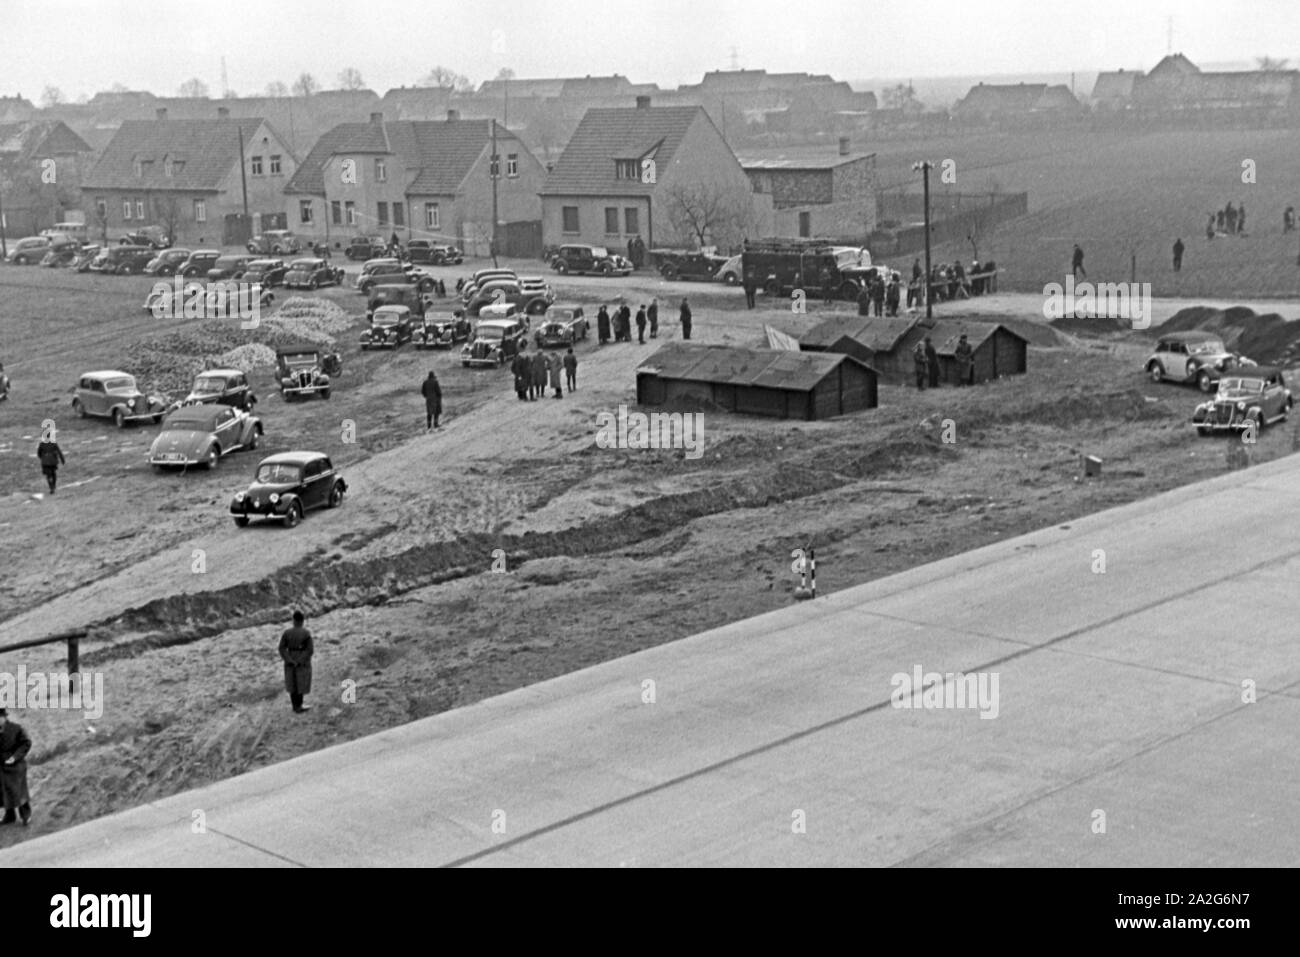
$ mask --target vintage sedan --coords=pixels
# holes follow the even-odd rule
[[[53,246],[49,237],[40,236],[22,238],[11,245],[6,260],[15,265],[39,264]]]
[[[391,348],[395,350],[403,344],[413,339],[413,320],[410,308],[403,305],[385,305],[377,307],[371,317],[369,328],[361,334],[360,343],[362,351],[374,348]]]
[[[155,423],[161,420],[168,406],[167,400],[158,394],[146,395],[139,390],[134,375],[114,370],[83,373],[75,387],[72,408],[81,417],[93,416],[111,418],[117,427],[122,428],[129,422],[150,421]]]
[[[152,444],[148,456],[149,463],[156,469],[202,465],[209,469],[215,468],[222,456],[241,449],[254,450],[264,431],[261,420],[244,410],[221,404],[185,405],[166,416],[159,434]]]
[[[514,357],[525,341],[526,327],[520,318],[488,319],[480,321],[476,327],[473,340],[462,348],[461,359],[462,365],[467,367],[484,366],[501,366]]]
[[[283,254],[291,254],[299,252],[301,248],[300,240],[295,234],[288,230],[268,230],[261,234],[252,237],[245,246],[250,254],[265,256],[279,256]]]
[[[229,255],[218,258],[207,271],[207,280],[214,281],[232,279],[241,279],[254,260],[254,256],[244,255]]]
[[[1202,392],[1209,392],[1225,372],[1249,361],[1226,349],[1221,338],[1216,335],[1200,331],[1184,331],[1161,336],[1154,351],[1145,364],[1145,369],[1151,381],[1158,383],[1166,379],[1195,384]]]
[[[345,250],[345,254],[348,259],[356,261],[364,261],[386,255],[389,247],[387,240],[381,236],[358,236],[351,240]]]
[[[551,307],[541,324],[534,334],[535,341],[539,347],[558,346],[571,346],[581,339],[586,339],[589,331],[588,322],[581,305],[571,304],[560,304]]]
[[[417,349],[440,348],[451,348],[455,343],[467,340],[472,332],[472,322],[463,310],[456,310],[453,314],[426,312],[419,327],[416,331],[414,344]]]
[[[282,259],[267,258],[269,259],[256,259],[249,263],[247,268],[241,278],[242,282],[259,284],[264,287],[271,288],[284,283],[288,268]]]
[[[259,464],[253,481],[247,489],[236,494],[231,502],[230,511],[237,526],[245,528],[254,517],[280,521],[287,527],[295,527],[309,510],[322,507],[335,508],[342,504],[347,485],[324,453],[312,451],[290,451],[267,457]]]
[[[177,269],[177,273],[184,278],[204,276],[222,255],[220,250],[214,249],[199,249],[193,251]]]
[[[620,255],[611,253],[606,247],[577,244],[567,244],[561,246],[551,260],[550,266],[560,274],[576,273],[580,275],[590,273],[606,276],[628,276],[634,269],[630,261]]]
[[[395,259],[388,261],[367,262],[356,281],[356,287],[362,294],[367,294],[378,284],[411,285],[423,293],[432,293],[436,286],[436,280],[426,272],[407,263]]]
[[[188,260],[192,253],[191,249],[183,248],[171,248],[157,254],[146,265],[144,270],[145,274],[162,276],[170,276],[175,275],[183,264]]]
[[[91,266],[103,248],[101,244],[91,244],[81,248],[70,268],[79,273],[85,273],[90,271]]]
[[[304,343],[297,345],[284,346],[277,349],[277,376],[280,394],[285,401],[291,401],[300,397],[318,394],[325,399],[329,399],[332,386],[332,377],[341,373],[341,361],[337,354],[322,354],[318,345]]]
[[[1243,430],[1250,429],[1256,432],[1264,426],[1285,421],[1293,405],[1292,395],[1285,382],[1282,369],[1270,366],[1243,366],[1221,377],[1216,398],[1199,404],[1194,412],[1192,422],[1201,436],[1216,431]]]
[[[145,226],[127,233],[120,238],[119,243],[123,245],[139,245],[148,247],[155,250],[168,249],[172,244],[172,240],[160,226]]]
[[[521,312],[530,315],[538,315],[545,312],[555,297],[549,286],[540,280],[528,277],[517,279],[494,278],[485,280],[466,301],[467,315],[478,316],[488,305],[508,303],[516,305]]]
[[[301,258],[290,263],[283,279],[283,285],[287,288],[296,288],[315,289],[328,285],[341,285],[344,279],[344,271],[340,268],[331,266],[326,260],[319,258]]]
[[[221,404],[251,411],[257,400],[252,391],[245,373],[237,369],[213,368],[200,373],[195,379],[191,391],[178,405],[209,404]]]
[[[69,244],[50,248],[40,261],[40,265],[51,268],[63,268],[72,266],[79,257],[81,249],[77,244]]]

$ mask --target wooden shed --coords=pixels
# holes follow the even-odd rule
[[[844,316],[830,319],[818,324],[799,338],[801,350],[813,353],[822,352],[848,355],[877,370],[888,381],[911,375],[911,353],[901,354],[898,347],[916,323],[916,318]]]
[[[853,357],[875,369],[886,381],[911,384],[914,376],[913,349],[918,341],[929,335],[939,355],[942,382],[955,384],[957,379],[955,349],[961,334],[966,334],[974,352],[974,382],[979,383],[1005,375],[1024,374],[1027,369],[1027,339],[1003,324],[972,320],[938,319],[927,322],[924,318],[842,317],[824,321],[799,339],[803,351],[839,353]]]
[[[707,402],[732,412],[807,420],[816,420],[877,407],[878,377],[875,370],[850,356],[671,342],[640,364],[637,371],[637,403],[648,406],[680,402]]]
[[[959,376],[955,351],[961,335],[966,334],[973,351],[974,367],[973,383],[980,383],[1003,376],[1024,374],[1027,369],[1027,340],[1020,334],[999,323],[968,320],[941,319],[928,326],[922,323],[906,336],[901,346],[910,360],[911,350],[917,340],[929,335],[939,357],[942,383],[956,385]]]

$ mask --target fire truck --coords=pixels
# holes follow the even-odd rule
[[[755,286],[773,296],[788,296],[796,289],[803,289],[809,298],[824,298],[823,284],[828,281],[836,298],[854,301],[871,280],[878,276],[887,277],[887,267],[873,265],[869,251],[864,248],[835,244],[827,240],[768,238],[745,242],[742,254],[742,275],[753,280]]]

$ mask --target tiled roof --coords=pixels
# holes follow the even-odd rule
[[[692,123],[701,116],[708,117],[701,106],[607,108],[588,109],[540,192],[545,195],[631,195],[652,193],[656,186],[636,180],[616,179],[615,159],[642,159],[652,154],[658,169],[666,169]]]
[[[1099,73],[1092,92],[1092,98],[1096,100],[1118,98],[1127,98],[1131,96],[1136,78],[1142,74],[1138,72],[1121,70],[1116,72],[1105,72]]]
[[[88,153],[93,148],[62,121],[28,121],[26,122],[0,123],[0,154],[16,154],[22,158],[44,155],[61,155],[69,153]]]
[[[241,130],[246,145],[265,121],[260,118],[219,118],[196,120],[130,120],[122,123],[83,185],[83,189],[141,188],[192,190],[216,190],[231,170],[240,167],[239,136]],[[184,161],[184,167],[170,177],[166,176],[164,158]],[[136,160],[152,161],[142,177],[135,176]]]
[[[638,371],[670,379],[800,391],[809,391],[846,361],[867,367],[851,357],[840,354],[812,353],[675,342],[666,344],[638,366]]]

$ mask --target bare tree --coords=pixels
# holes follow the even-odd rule
[[[181,218],[181,209],[180,204],[175,196],[155,196],[152,202],[154,222],[163,228],[171,242],[175,243],[177,239],[177,231]]]
[[[209,90],[206,84],[198,78],[191,78],[180,85],[178,92],[178,96],[186,98],[208,98],[209,94]]]
[[[51,107],[56,106],[64,102],[64,95],[60,89],[51,85],[47,85],[44,89],[41,98],[42,107]]]
[[[468,92],[473,90],[474,86],[473,82],[467,77],[443,66],[439,65],[434,67],[422,82],[424,85],[461,92]]]
[[[718,246],[730,246],[750,229],[754,218],[753,204],[750,195],[741,188],[722,184],[696,181],[672,184],[665,192],[666,213],[675,230],[681,235],[689,234],[695,238],[699,247],[708,246],[710,238]]]
[[[900,84],[883,91],[882,98],[885,108],[899,110],[905,113],[918,112],[923,108],[911,84]]]
[[[292,92],[294,96],[304,97],[308,97],[316,93],[320,88],[319,84],[311,74],[304,72],[295,80],[292,86]]]
[[[272,98],[283,98],[290,96],[290,91],[287,85],[281,81],[273,81],[268,83],[265,89],[265,96]]]
[[[353,67],[346,67],[338,75],[338,81],[340,89],[353,91],[365,89],[365,82],[359,70]]]
[[[499,71],[495,78],[497,80],[511,80],[516,78],[516,74],[514,70],[508,67],[502,67]]]

